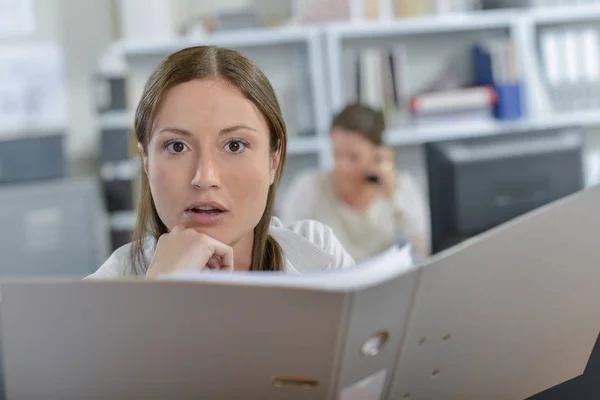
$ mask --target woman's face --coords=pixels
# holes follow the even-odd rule
[[[269,188],[273,182],[280,156],[270,152],[270,134],[266,120],[254,103],[247,99],[237,87],[221,79],[202,79],[179,84],[168,91],[159,108],[146,154],[142,149],[145,171],[148,177],[152,195],[159,217],[169,230],[178,224],[208,235],[226,244],[233,246],[250,234],[261,219],[265,209]]]
[[[374,152],[376,147],[359,133],[345,130],[336,127],[332,129],[331,134],[332,143],[334,158],[334,174],[339,181],[346,186],[356,186],[364,185],[368,175],[373,173],[374,168],[376,164],[374,160]]]

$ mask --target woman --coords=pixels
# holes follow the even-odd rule
[[[394,151],[382,145],[382,137],[384,130],[384,119],[382,114],[368,107],[358,104],[354,104],[347,107],[333,119],[331,137],[334,154],[334,167],[332,172],[313,171],[300,175],[292,185],[282,202],[281,217],[285,224],[307,218],[319,221],[330,226],[346,250],[358,261],[372,256],[403,240],[408,240],[419,257],[429,256],[429,219],[426,204],[410,176],[396,171]]]
[[[355,262],[345,251],[330,229],[315,221],[301,221],[286,229],[278,219],[272,218],[277,185],[281,177],[286,154],[286,129],[274,90],[262,72],[246,58],[232,50],[210,47],[195,47],[182,50],[164,60],[148,80],[135,115],[135,128],[143,163],[142,194],[132,243],[116,250],[92,278],[109,278],[138,275],[150,278],[182,270],[220,269],[241,271],[256,270],[298,273],[350,266]]]

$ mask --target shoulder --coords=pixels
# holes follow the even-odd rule
[[[397,188],[400,190],[411,191],[418,191],[418,186],[414,177],[409,173],[405,171],[398,171],[396,177]]]
[[[425,195],[417,183],[414,177],[408,173],[404,172],[398,172],[396,180],[396,191],[394,197],[394,202],[397,207],[404,208],[408,207],[412,208],[417,207],[424,207]]]
[[[131,267],[131,263],[129,258],[131,247],[131,242],[115,250],[96,272],[88,276],[86,279],[107,279],[123,277],[134,275],[134,271]]]
[[[144,274],[138,272],[136,268],[132,265],[130,256],[132,243],[129,243],[115,250],[96,272],[85,278],[88,279],[110,279],[133,276]],[[144,241],[144,250],[145,257],[149,260],[151,259],[155,241],[153,238],[146,238]]]
[[[296,221],[308,218],[312,218],[315,210],[315,206],[320,200],[320,198],[327,188],[324,173],[317,170],[307,170],[298,173],[287,188],[282,189],[282,195],[281,200],[278,204],[277,213],[287,225]]]
[[[278,242],[282,248],[289,268],[298,272],[307,272],[348,267],[355,264],[354,260],[345,250],[333,232],[328,226],[313,220],[301,220],[285,227],[279,219],[273,217],[271,225],[271,234]]]

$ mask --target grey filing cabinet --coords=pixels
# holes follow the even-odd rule
[[[93,178],[75,178],[33,183],[0,186],[0,276],[84,276],[95,271],[108,256],[108,230],[99,181]]]
[[[21,135],[8,138],[0,138],[0,184],[61,178],[65,175],[64,138],[63,132],[49,132],[51,133]]]

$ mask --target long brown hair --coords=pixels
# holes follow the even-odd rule
[[[262,217],[254,231],[251,270],[281,270],[283,266],[283,253],[281,247],[269,234],[270,221],[274,211],[276,190],[282,175],[286,156],[287,134],[280,107],[271,84],[259,68],[237,51],[209,46],[198,46],[181,50],[164,59],[147,81],[135,114],[135,132],[138,140],[147,154],[147,147],[150,140],[156,115],[163,99],[168,90],[179,84],[198,79],[212,78],[223,79],[239,88],[249,100],[257,106],[267,121],[270,133],[270,149],[272,154],[279,151],[280,159],[274,182],[269,189],[266,206]],[[147,271],[148,261],[144,255],[144,239],[149,234],[156,239],[169,231],[159,217],[152,196],[147,176],[142,175],[141,195],[136,226],[133,233],[130,257],[131,265],[137,274],[142,275]]]

